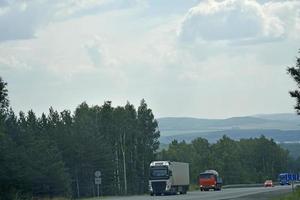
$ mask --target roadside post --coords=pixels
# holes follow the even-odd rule
[[[291,183],[292,187],[292,192],[296,191],[295,190],[295,181],[299,180],[298,179],[298,177],[299,175],[295,173],[291,173],[290,176]]]
[[[95,171],[94,176],[95,174],[95,183],[97,186],[97,195],[99,198],[100,194],[100,185],[102,184],[101,171]]]

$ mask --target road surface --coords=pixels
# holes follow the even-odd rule
[[[217,200],[238,199],[244,199],[241,197],[245,197],[250,195],[266,193],[267,192],[276,192],[277,194],[281,191],[286,193],[289,189],[291,192],[291,186],[275,186],[277,187],[269,188],[258,187],[246,188],[238,188],[224,189],[221,191],[211,191],[205,192],[195,191],[189,192],[185,195],[180,195],[158,196],[153,196],[147,195],[139,196],[117,197],[105,197],[105,200]]]

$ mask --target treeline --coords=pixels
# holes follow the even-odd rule
[[[37,117],[33,111],[26,113],[20,112],[17,116],[9,107],[8,92],[6,88],[6,83],[0,78],[0,199],[16,199],[29,198],[33,196],[38,197],[67,196],[75,198],[93,196],[97,194],[94,178],[94,172],[99,169],[102,173],[102,180],[101,191],[102,195],[136,194],[145,193],[148,189],[148,165],[154,158],[154,154],[159,146],[158,139],[160,135],[157,123],[151,110],[143,99],[137,109],[129,102],[124,106],[112,107],[111,102],[107,101],[101,106],[90,106],[85,103],[80,104],[73,113],[67,110],[58,112],[50,108],[49,113]]]
[[[259,138],[249,139],[243,139],[239,141],[233,140],[226,136],[224,136],[214,144],[210,144],[206,139],[198,138],[189,143],[184,142],[186,141],[179,142],[175,140],[170,144],[168,150],[162,150],[159,155],[159,158],[165,160],[181,161],[190,163],[190,172],[191,180],[195,183],[197,183],[197,178],[200,172],[202,172],[208,169],[214,169],[218,171],[222,177],[224,184],[256,183],[261,183],[268,179],[272,179],[276,181],[279,173],[286,172],[289,168],[289,163],[295,163],[295,160],[289,157],[288,151],[283,149],[271,139],[268,139],[263,136]],[[295,171],[297,168],[295,165]]]
[[[300,159],[296,160],[288,156],[288,151],[283,149],[273,141],[264,137],[235,141],[225,136],[216,143],[210,144],[206,139],[200,138],[196,139],[190,143],[174,141],[170,144],[168,149],[157,153],[159,145],[158,139],[160,135],[157,122],[151,110],[143,99],[137,109],[129,102],[124,106],[113,107],[109,101],[100,106],[90,106],[85,103],[80,104],[73,113],[67,110],[60,112],[50,108],[48,114],[43,114],[39,117],[32,111],[16,114],[9,106],[7,84],[0,78],[0,200],[13,199],[31,199],[31,197],[42,197],[67,196],[75,198],[94,196],[98,193],[94,180],[94,172],[100,170],[102,175],[101,195],[110,195],[139,194],[148,192],[149,163],[153,160],[170,160],[190,163],[191,180],[196,184],[199,173],[207,169],[216,169],[222,176],[225,184],[246,183],[260,183],[266,179],[276,180],[278,174],[289,170],[300,171]]]

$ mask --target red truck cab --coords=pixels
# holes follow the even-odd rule
[[[200,174],[198,180],[199,186],[201,191],[207,191],[211,189],[215,190],[221,190],[222,184],[222,180],[219,176],[218,172],[214,170],[208,170]]]

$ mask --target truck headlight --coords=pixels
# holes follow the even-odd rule
[[[167,182],[166,186],[166,190],[170,190],[171,188],[171,184]]]

